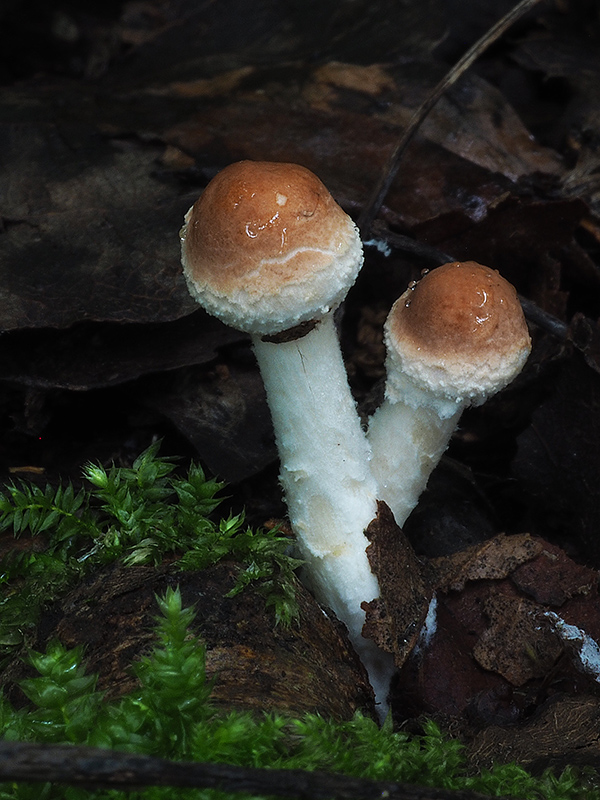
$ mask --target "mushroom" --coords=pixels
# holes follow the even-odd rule
[[[522,369],[532,347],[526,323],[515,289],[495,270],[470,261],[448,263],[424,274],[420,282],[413,282],[392,308],[385,324],[387,382],[384,402],[370,420],[368,436],[373,452],[372,471],[378,483],[380,497],[391,509],[398,525],[402,526],[417,503],[432,471],[446,449],[463,410],[470,405],[477,406],[511,382]]]
[[[370,451],[348,383],[333,315],[356,278],[363,261],[362,244],[355,224],[336,203],[322,182],[308,170],[295,164],[243,161],[227,166],[213,179],[187,214],[181,233],[183,266],[190,292],[203,308],[229,325],[250,334],[266,390],[281,462],[280,475],[290,518],[311,585],[319,601],[330,607],[347,627],[351,641],[367,669],[378,700],[385,700],[391,658],[360,635],[365,618],[361,603],[379,597],[379,586],[367,560],[365,528],[376,516],[377,487],[370,471]]]

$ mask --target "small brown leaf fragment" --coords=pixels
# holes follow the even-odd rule
[[[521,591],[530,596],[540,604],[554,606],[561,606],[569,599],[576,595],[588,595],[598,584],[598,576],[595,571],[574,562],[559,548],[546,542],[543,548],[537,557],[513,571],[510,577],[512,581]]]
[[[486,599],[484,606],[484,610],[490,621],[490,625],[473,648],[473,655],[479,664],[486,669],[500,674],[515,686],[521,686],[533,678],[541,678],[549,672],[562,650],[562,646],[551,633],[549,624],[538,605],[523,598],[517,598],[494,592]]]
[[[167,169],[174,170],[184,170],[194,168],[195,161],[192,157],[185,153],[181,150],[171,145],[167,145],[160,159],[161,165]]]
[[[183,97],[192,97],[196,98],[215,97],[232,92],[243,80],[253,73],[254,68],[250,66],[243,67],[223,72],[211,78],[197,78],[192,80],[172,83],[165,92],[165,94],[172,92],[176,95]]]
[[[380,598],[361,605],[366,613],[366,620],[362,635],[373,640],[378,646],[394,655],[396,666],[401,667],[417,641],[426,617],[432,593],[424,577],[422,566],[405,535],[397,525],[389,508],[384,502],[378,502],[378,514],[367,528],[366,534],[371,543],[366,550],[373,572],[378,578],[381,591]]]
[[[372,95],[377,95],[385,90],[396,91],[396,84],[394,79],[381,64],[371,64],[366,66],[334,61],[317,67],[311,78],[317,83],[326,84],[341,88],[358,91]]]
[[[516,568],[536,557],[543,549],[542,543],[526,533],[509,536],[500,534],[481,544],[477,544],[463,551],[437,559],[432,562],[436,575],[436,582],[443,591],[453,590],[460,591],[464,588],[467,581],[490,579],[497,580],[507,577]]]

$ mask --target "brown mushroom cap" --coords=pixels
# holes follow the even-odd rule
[[[190,292],[205,309],[237,329],[260,334],[278,333],[299,323],[318,318],[340,303],[355,279],[362,264],[362,248],[355,224],[337,204],[321,181],[307,169],[296,164],[243,161],[228,166],[213,179],[188,213],[182,233],[182,261]]]
[[[470,261],[446,264],[428,273],[396,302],[388,318],[386,334],[389,356],[396,370],[401,370],[419,387],[459,403],[479,404],[492,394],[507,385],[523,367],[531,348],[529,333],[515,289],[495,270]]]

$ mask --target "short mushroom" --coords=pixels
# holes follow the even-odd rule
[[[426,273],[419,282],[414,282],[392,307],[385,326],[387,382],[384,402],[370,420],[368,436],[373,452],[372,471],[378,483],[380,498],[390,506],[398,525],[402,526],[417,503],[432,471],[446,449],[463,410],[468,406],[480,404],[511,382],[522,369],[531,349],[529,333],[515,289],[496,271],[475,262],[452,262]]]
[[[322,182],[308,170],[295,164],[243,161],[226,167],[212,180],[186,216],[181,234],[183,267],[190,292],[202,307],[229,325],[250,334],[265,386],[281,462],[281,480],[291,521],[313,590],[320,601],[330,607],[347,626],[351,641],[366,666],[378,699],[385,699],[390,659],[361,635],[365,615],[360,603],[379,596],[379,587],[365,553],[368,542],[363,532],[376,515],[377,487],[369,469],[370,452],[349,387],[332,314],[354,282],[364,259],[357,227],[334,200]]]

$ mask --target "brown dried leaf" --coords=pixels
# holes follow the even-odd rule
[[[498,537],[490,549],[490,555],[500,548],[501,559],[492,558],[489,571],[485,562],[485,548],[471,548],[466,560],[452,557],[436,560],[434,575],[446,581],[438,595],[434,634],[426,645],[411,653],[400,676],[395,704],[413,714],[439,713],[465,717],[480,724],[515,722],[554,691],[586,692],[597,685],[598,663],[590,664],[590,658],[600,637],[600,601],[595,573],[569,560],[566,555],[543,540],[524,537]],[[524,596],[516,586],[522,576],[528,595],[542,595],[556,578],[566,599],[560,610],[560,619],[543,605]],[[516,546],[516,554],[502,554],[502,540],[512,538],[525,547]],[[457,591],[448,587],[456,572],[444,572],[452,565],[464,580],[459,581]],[[578,639],[569,628],[569,638],[560,634],[565,624],[581,629]],[[481,563],[469,574],[473,554],[482,556]],[[531,559],[530,540],[536,545]]]
[[[439,145],[468,162],[481,167],[490,173],[499,173],[513,182],[536,173],[551,175],[562,174],[561,160],[554,151],[537,143],[500,91],[478,76],[470,73],[441,98],[422,125],[420,135]],[[401,129],[405,127],[417,105],[416,100],[421,101],[442,76],[442,66],[430,61],[421,63],[419,71],[414,70],[408,85],[402,72],[397,69],[393,72],[399,86],[395,101],[390,102],[383,113],[378,114],[379,118],[397,125]],[[474,215],[482,210],[473,208]],[[398,104],[398,95],[404,100]]]
[[[486,580],[498,580],[506,577],[519,566],[535,558],[544,549],[541,541],[534,538],[529,534],[518,534],[510,536],[500,534],[481,544],[477,544],[465,550],[449,556],[433,560],[432,564],[436,578],[436,583],[442,591],[458,591],[463,590],[467,581]]]
[[[151,373],[166,372],[191,365],[206,363],[214,359],[220,347],[243,339],[244,335],[226,326],[200,311],[183,319],[155,325],[84,325],[66,330],[28,331],[15,331],[5,334],[0,355],[0,373],[4,379],[30,387],[59,388],[80,391],[121,384]]]
[[[393,61],[400,55],[404,59],[427,53],[444,37],[445,18],[438,11],[439,0],[423,0],[418,4],[381,0],[376,4],[363,0],[341,4],[336,0],[307,0],[301,4],[283,4],[275,0],[239,0],[214,3],[207,0],[178,0],[177,4],[170,4],[168,23],[135,50],[135,57],[123,61],[113,72],[112,80],[131,87],[163,86],[167,83],[207,78],[222,70],[234,70],[250,65],[267,66],[272,72],[269,82],[279,79],[280,65],[296,61],[310,61],[318,53],[321,59],[370,64],[375,53],[380,61]]]
[[[196,309],[182,275],[177,234],[190,201],[177,197],[152,175],[156,158],[163,150],[155,145],[102,139],[95,126],[61,127],[51,124],[11,124],[0,126],[0,149],[3,153],[0,186],[0,207],[5,227],[0,234],[0,324],[3,329],[46,327],[66,327],[80,320],[123,322],[160,322],[185,316]]]
[[[391,512],[385,503],[379,502],[377,517],[370,524],[365,532],[370,542],[367,553],[372,570],[378,579],[381,591],[381,598],[362,604],[366,614],[366,621],[362,631],[365,637],[373,640],[378,646],[394,655],[396,666],[401,667],[416,643],[426,618],[432,593],[423,575],[422,567],[406,537],[396,523]]]
[[[539,173],[550,175],[562,174],[563,168],[561,160],[556,152],[539,144],[500,91],[473,73],[442,97],[423,127],[423,134],[432,140],[438,142],[453,153],[492,172],[498,172],[513,181]]]
[[[375,97],[386,91],[397,91],[396,83],[391,73],[381,64],[358,65],[335,61],[317,67],[311,77],[311,82],[341,89],[351,90]],[[304,91],[311,91],[309,82]]]
[[[552,633],[551,628],[541,609],[537,604],[523,598],[508,596],[502,593],[491,593],[484,603],[484,611],[489,620],[489,626],[473,648],[473,656],[483,668],[500,674],[514,686],[518,687],[535,678],[543,678],[551,669],[562,651],[562,645]]]
[[[395,145],[398,135],[389,125],[370,114],[342,107],[327,109],[290,104],[288,97],[273,99],[265,95],[238,98],[224,106],[205,106],[183,121],[165,130],[163,136],[172,145],[201,159],[212,153],[215,159],[240,159],[292,161],[306,166],[319,176],[342,205],[356,208],[365,202],[384,165],[386,157]],[[420,140],[411,144],[410,153],[386,200],[387,214],[397,225],[410,226],[453,212],[465,214],[465,224],[472,225],[471,213],[475,207],[479,218],[510,191],[512,184],[500,175],[473,164],[426,140]]]
[[[588,595],[598,587],[598,572],[571,560],[562,549],[545,542],[543,548],[534,559],[512,571],[511,580],[522,592],[530,596],[540,605],[561,606],[574,595]]]

